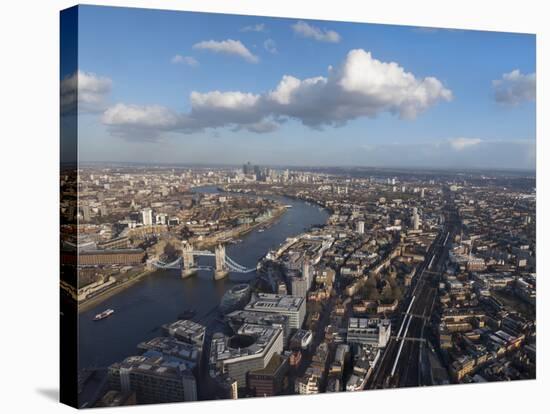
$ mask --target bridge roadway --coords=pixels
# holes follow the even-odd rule
[[[236,262],[228,256],[225,256],[224,262],[228,269],[229,270],[238,273],[248,273],[252,272],[256,270],[256,268],[248,268]],[[183,260],[180,256],[179,258],[169,263],[166,263],[159,260],[152,261],[152,265],[160,269],[180,269],[182,265],[182,260]],[[207,251],[194,251],[190,252],[195,256],[210,256],[214,257],[216,255],[214,253]],[[195,270],[213,270],[215,267],[209,266],[194,265],[193,268]]]
[[[404,387],[412,387],[422,385],[430,385],[429,375],[426,371],[426,356],[425,349],[427,332],[437,296],[437,288],[452,241],[458,229],[458,221],[455,215],[450,212],[446,224],[430,248],[425,260],[417,269],[413,283],[401,305],[399,318],[396,327],[397,333],[391,338],[375,371],[366,387],[368,389],[374,389]]]

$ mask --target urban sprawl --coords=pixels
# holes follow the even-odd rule
[[[210,271],[214,281],[234,274],[254,275],[249,282],[234,285],[224,296],[213,320],[202,321],[191,314],[167,321],[158,337],[136,344],[135,354],[112,364],[89,406],[106,406],[347,391],[535,378],[536,350],[535,296],[536,292],[535,178],[518,174],[398,171],[315,168],[270,168],[247,163],[240,167],[87,166],[79,168],[75,180],[61,172],[62,191],[68,195],[78,192],[77,209],[69,202],[62,206],[62,215],[78,217],[78,231],[62,225],[63,262],[78,265],[77,288],[62,281],[62,292],[85,310],[153,272],[165,271],[177,278],[193,278],[197,272]],[[236,262],[224,251],[227,245],[238,245],[250,232],[267,230],[293,207],[280,202],[286,198],[304,202],[329,212],[328,221],[271,248],[252,268]],[[80,377],[82,388],[93,374],[83,368]],[[212,265],[199,265],[200,256],[212,256]],[[202,187],[215,187],[217,192],[194,191]]]

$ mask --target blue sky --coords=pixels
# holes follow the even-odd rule
[[[352,165],[400,167],[506,168],[534,169],[535,162],[535,35],[421,28],[401,26],[162,11],[140,9],[79,6],[79,158],[85,161],[125,161],[240,164],[246,161],[283,165]],[[61,73],[65,81],[75,74]]]

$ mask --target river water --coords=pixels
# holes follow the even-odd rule
[[[167,270],[151,273],[138,282],[79,315],[79,369],[105,367],[128,356],[136,354],[138,343],[161,335],[160,325],[175,321],[185,309],[194,309],[197,313],[193,319],[208,326],[214,317],[216,308],[225,292],[241,280],[241,274],[231,274],[221,281],[214,281],[212,272],[202,270],[195,276],[185,279],[180,279],[179,270]],[[271,198],[292,206],[277,222],[262,232],[254,231],[243,237],[242,242],[226,246],[226,254],[238,263],[248,268],[256,266],[258,260],[270,250],[276,248],[288,237],[295,236],[315,225],[325,224],[329,214],[314,205],[298,200],[275,196]],[[115,309],[115,315],[98,322],[93,321],[94,315],[108,308]],[[217,192],[216,187],[204,187],[193,190],[197,192]],[[200,258],[200,264],[212,264],[212,258]]]

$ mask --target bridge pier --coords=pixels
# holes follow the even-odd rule
[[[186,242],[182,242],[182,259],[181,274],[181,278],[186,278],[192,276],[197,272],[194,268],[194,263],[193,248],[190,244]]]
[[[225,249],[225,245],[219,244],[215,249],[215,258],[216,266],[214,274],[214,280],[219,280],[225,278],[228,274],[228,269],[226,264]]]

